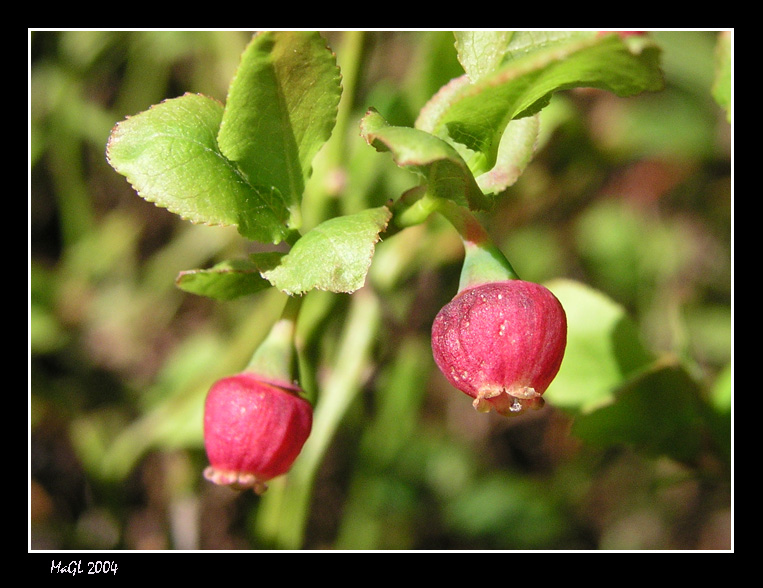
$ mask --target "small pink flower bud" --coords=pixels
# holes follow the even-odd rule
[[[517,279],[479,284],[463,289],[436,316],[432,329],[432,346],[435,362],[452,385],[474,399],[473,405],[478,411],[487,412],[492,408],[502,415],[516,414],[526,408],[540,408],[543,404],[542,396],[558,372],[565,352],[567,330],[566,315],[558,299],[546,288],[538,284]]]
[[[204,418],[204,434],[206,451],[211,465],[204,472],[205,478],[214,483],[242,489],[251,487],[259,494],[267,488],[265,482],[288,471],[299,454],[310,433],[312,425],[312,407],[308,401],[299,396],[300,388],[284,382],[271,381],[251,372],[243,372],[220,380],[211,387],[206,398]]]

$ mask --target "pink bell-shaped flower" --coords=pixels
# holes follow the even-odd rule
[[[544,404],[541,397],[559,371],[566,345],[567,326],[565,312],[556,297],[542,285],[517,279],[489,282],[463,288],[436,316],[432,329],[432,346],[434,359],[440,370],[452,385],[474,399],[473,406],[484,413],[494,408],[499,414],[508,415],[520,412],[525,408],[538,408]]]
[[[288,472],[312,430],[312,405],[299,395],[300,390],[292,384],[267,380],[250,371],[220,379],[210,389],[205,402],[204,425],[204,436],[206,451],[211,465],[204,471],[204,476],[213,483],[241,488],[253,488],[255,492],[262,493],[266,488],[266,481]]]

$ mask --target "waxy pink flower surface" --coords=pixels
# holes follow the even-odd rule
[[[457,294],[452,301],[443,307],[434,320],[432,330],[432,346],[434,359],[440,370],[453,386],[473,398],[475,408],[484,412],[494,409],[501,414],[508,415],[520,412],[525,408],[537,408],[543,405],[542,395],[559,371],[566,346],[567,325],[565,312],[557,298],[545,286],[521,280],[507,280],[468,287]]]
[[[288,471],[299,454],[312,429],[312,405],[299,395],[300,389],[289,383],[268,381],[248,371],[218,380],[210,389],[205,402],[204,425],[205,448],[211,465],[204,472],[205,477],[214,483],[239,488],[252,488],[260,494],[267,488],[265,482]]]

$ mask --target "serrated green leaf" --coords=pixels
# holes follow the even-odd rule
[[[455,31],[456,47],[459,61],[471,82],[476,81],[498,68],[502,62],[507,51],[513,35],[514,31]]]
[[[513,31],[503,56],[502,64],[508,63],[509,61],[525,57],[535,52],[547,50],[555,46],[561,46],[577,39],[590,38],[596,37],[599,33],[594,30],[583,31],[557,30],[548,31],[538,30],[527,30],[523,31]]]
[[[419,173],[426,181],[428,190],[432,196],[451,200],[463,206],[468,206],[473,209],[488,209],[492,203],[490,199],[482,193],[466,163],[451,145],[427,132],[414,128],[389,125],[377,111],[370,109],[361,121],[361,134],[367,142],[379,151],[390,151],[396,164],[401,167],[410,168]]]
[[[459,61],[471,82],[475,82],[512,60],[517,59],[538,51],[546,50],[554,46],[561,46],[575,39],[590,38],[597,36],[597,31],[480,31],[455,31],[456,47]]]
[[[277,243],[285,237],[288,211],[277,190],[251,185],[236,166],[221,153],[216,139],[223,113],[223,106],[213,99],[197,94],[186,94],[180,97],[167,100],[117,124],[112,131],[107,146],[107,160],[117,172],[125,176],[141,197],[194,223],[235,226],[242,235],[253,240]]]
[[[415,125],[449,142],[462,144],[471,151],[482,155],[484,161],[478,166],[470,161],[470,167],[477,176],[494,167],[501,138],[509,121],[534,114],[546,106],[554,92],[577,87],[593,87],[610,91],[620,96],[628,96],[644,91],[656,91],[664,86],[659,64],[659,48],[647,39],[639,37],[626,40],[614,35],[574,36],[562,42],[553,42],[531,51],[515,51],[504,65],[470,84],[461,84],[449,91],[438,93],[424,109],[427,115]]]
[[[340,74],[335,58],[318,32],[295,31],[257,33],[243,53],[239,67],[230,85],[218,138],[222,153],[237,164],[252,184],[274,187],[294,210],[301,200],[305,184],[310,175],[312,159],[330,136],[335,124],[341,91]]]
[[[515,183],[531,161],[535,153],[540,130],[539,114],[531,116],[513,120],[507,125],[500,142],[495,164],[492,169],[478,176],[476,180],[481,190],[487,194],[497,194]]]
[[[186,270],[180,273],[176,280],[176,285],[181,289],[187,292],[220,300],[230,300],[243,296],[253,294],[270,287],[270,283],[260,273],[277,266],[283,254],[274,252],[253,254],[247,259],[233,260],[227,260],[207,269]]]
[[[317,289],[340,293],[351,293],[363,287],[380,234],[386,227],[392,215],[387,207],[379,207],[365,210],[356,214],[332,218],[318,225],[297,241],[289,253],[283,257],[278,266],[261,274],[277,288],[291,295],[301,294],[313,289]]]

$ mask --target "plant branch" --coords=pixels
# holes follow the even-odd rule
[[[359,392],[379,327],[380,310],[378,300],[371,292],[363,289],[352,295],[349,312],[338,351],[328,376],[322,384],[316,407],[312,432],[299,457],[288,475],[271,483],[268,491],[262,498],[263,502],[256,522],[256,532],[260,540],[279,549],[301,549],[304,539],[304,534],[316,473],[345,414]]]
[[[449,200],[440,200],[437,209],[454,227],[462,238],[465,250],[465,256],[459,286],[459,292],[467,288],[481,283],[501,281],[520,278],[506,257],[493,242],[488,233],[470,210]]]

